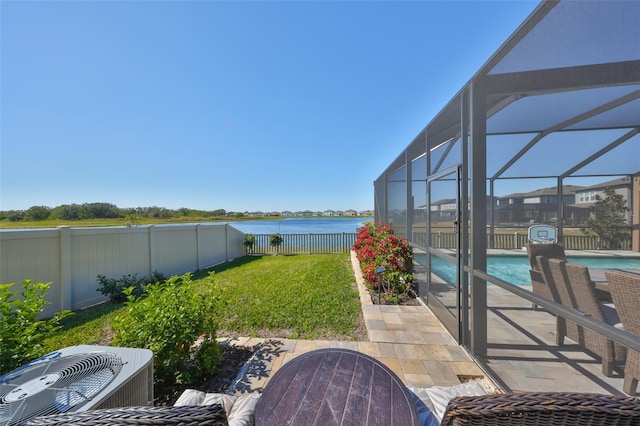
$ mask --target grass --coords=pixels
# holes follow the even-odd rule
[[[225,315],[220,320],[219,336],[279,337],[301,339],[361,340],[366,336],[360,324],[361,312],[359,298],[351,266],[349,254],[329,254],[323,255],[261,256],[244,257],[214,268],[216,281],[220,286],[227,304],[223,311]],[[113,334],[110,325],[115,315],[124,315],[126,311],[123,305],[109,302],[78,311],[63,320],[63,329],[50,335],[45,342],[47,352],[77,344],[108,344]],[[205,283],[206,270],[193,276],[194,281]]]
[[[302,339],[354,340],[359,337],[353,333],[358,329],[358,317],[361,311],[359,299],[351,266],[349,254],[267,256],[243,258],[241,267],[235,267],[233,262],[215,269],[217,279],[224,292],[224,297],[229,303],[226,317],[221,320],[221,332],[245,336],[268,337],[284,337]]]
[[[63,319],[61,323],[62,329],[48,336],[44,343],[46,349],[45,353],[51,352],[64,347],[82,344],[103,344],[107,345],[111,341],[112,335],[111,322],[116,315],[124,313],[124,305],[120,303],[105,302],[105,303],[77,311],[73,314]]]

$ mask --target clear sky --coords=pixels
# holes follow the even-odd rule
[[[122,207],[152,206],[235,211],[257,210],[270,211],[373,209],[373,181],[486,61],[537,6],[538,1],[258,1],[0,1],[0,125],[0,210],[78,203],[107,202]]]

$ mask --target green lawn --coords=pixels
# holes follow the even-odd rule
[[[227,304],[223,311],[225,315],[220,320],[219,336],[279,337],[301,339],[366,340],[366,332],[361,326],[361,309],[349,254],[328,254],[322,255],[259,256],[244,257],[214,268],[216,283],[221,286]],[[77,312],[63,321],[64,329],[49,336],[46,342],[47,351],[78,344],[108,344],[112,336],[110,324],[114,316],[123,313],[123,305],[106,303]],[[193,277],[204,285],[207,272],[203,271]]]

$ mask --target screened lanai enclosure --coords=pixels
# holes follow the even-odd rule
[[[582,211],[566,194],[602,182],[620,180],[628,182],[629,227],[632,231],[632,241],[626,249],[640,251],[640,134],[640,1],[545,1],[540,4],[501,47],[440,112],[426,126],[374,182],[376,223],[391,223],[395,232],[406,237],[414,247],[414,277],[419,283],[419,294],[458,341],[467,347],[472,355],[482,358],[487,355],[487,284],[496,285],[531,301],[537,300],[535,295],[505,280],[487,273],[487,254],[494,248],[500,227],[514,227],[513,214],[506,213],[518,206],[498,202],[507,195],[545,189],[546,203],[553,206],[553,220],[532,215],[517,219],[519,225],[552,222],[558,231],[557,240],[562,243],[569,228],[576,226],[575,215]],[[576,321],[631,347],[640,348],[640,341],[604,325],[583,318]],[[440,264],[456,272],[451,279],[443,279],[431,273]],[[548,305],[549,311],[570,315],[555,306]]]

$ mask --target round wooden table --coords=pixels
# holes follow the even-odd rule
[[[414,400],[406,387],[390,369],[374,358],[362,353],[345,349],[330,348],[312,351],[301,355],[288,362],[279,369],[268,382],[258,402],[255,412],[255,422],[256,426],[267,425],[349,425],[396,425],[403,426],[420,425]]]

